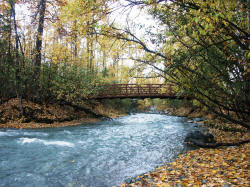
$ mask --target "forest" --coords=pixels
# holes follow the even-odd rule
[[[121,84],[131,84],[139,86],[145,84],[159,84],[171,87],[176,96],[188,96],[189,100],[144,100],[138,101],[141,108],[149,107],[153,104],[163,107],[165,105],[171,108],[188,108],[195,109],[212,115],[211,119],[204,122],[204,126],[209,126],[211,134],[216,134],[216,143],[200,144],[195,146],[213,149],[200,149],[196,151],[189,152],[175,161],[158,168],[154,171],[139,177],[141,181],[150,183],[152,177],[159,186],[164,186],[165,182],[170,185],[179,183],[183,186],[189,186],[196,183],[200,185],[213,184],[226,184],[225,181],[233,185],[249,184],[249,176],[246,176],[246,168],[249,162],[249,150],[250,107],[249,102],[250,77],[249,60],[250,56],[249,43],[249,18],[250,2],[245,0],[95,0],[0,0],[0,127],[31,128],[22,124],[32,122],[46,124],[32,127],[51,127],[53,122],[69,122],[82,117],[88,118],[87,114],[95,118],[102,118],[119,117],[118,111],[129,111],[129,107],[133,107],[133,101],[125,99],[99,101],[91,98],[103,92],[102,85]],[[218,181],[214,175],[220,175],[222,181]],[[167,93],[168,89],[162,88],[161,93]],[[222,149],[215,149],[222,146],[228,146]],[[46,142],[40,139],[40,144]],[[199,166],[199,172],[194,168]],[[234,171],[239,169],[238,174]]]

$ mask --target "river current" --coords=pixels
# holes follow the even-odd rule
[[[189,149],[183,142],[186,134],[196,129],[195,125],[187,122],[186,118],[170,116],[166,115],[139,113],[112,120],[103,121],[96,123],[69,127],[57,128],[21,130],[7,129],[0,129],[0,186],[16,187],[31,186],[40,187],[58,187],[65,186],[72,187],[74,186],[79,187],[83,185],[86,187],[93,186],[99,187],[117,185],[121,184],[125,179],[139,175],[152,170],[158,166],[172,160],[179,154]]]

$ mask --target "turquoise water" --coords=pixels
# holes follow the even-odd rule
[[[67,186],[99,186],[97,187],[105,186],[120,185],[127,177],[133,177],[152,170],[167,161],[171,160],[180,153],[189,148],[183,143],[186,134],[195,129],[194,125],[186,122],[185,118],[156,114],[150,114],[140,113],[108,121],[104,121],[96,123],[71,127],[27,130],[0,129],[0,186],[16,186],[20,187],[27,186],[43,187],[48,186],[54,187]]]

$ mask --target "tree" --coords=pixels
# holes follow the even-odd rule
[[[14,89],[14,85],[10,83],[9,77],[10,79],[11,75],[8,73],[8,69],[12,69],[14,68],[14,64],[12,62],[12,54],[13,50],[12,39],[13,41],[12,35],[13,31],[12,22],[12,15],[11,8],[8,0],[5,1],[2,1],[0,4],[0,55],[0,83],[1,87],[0,92],[1,97],[5,98],[9,95],[13,96]],[[6,90],[9,90],[9,93],[6,93]]]
[[[15,89],[18,100],[18,106],[20,113],[21,117],[23,115],[22,100],[23,91],[22,90],[21,70],[23,63],[22,65],[23,52],[22,47],[18,33],[17,28],[16,16],[15,5],[15,1],[11,0],[9,0],[9,2],[11,9],[11,14],[13,19],[13,23],[15,36],[15,55],[13,59],[14,60],[15,68],[15,78],[16,80]],[[22,52],[22,56],[21,57],[20,52]]]
[[[124,40],[137,43],[145,53],[144,57],[134,58],[134,60],[153,67],[159,71],[166,81],[174,83],[179,87],[179,91],[184,92],[192,97],[205,107],[223,118],[240,125],[249,129],[249,101],[249,73],[247,70],[247,61],[249,60],[248,25],[249,4],[245,1],[238,0],[230,1],[207,1],[199,0],[194,2],[190,0],[180,1],[171,0],[167,1],[161,0],[148,1],[150,0],[138,1],[127,0],[130,6],[139,5],[153,15],[156,20],[160,21],[161,27],[165,27],[164,32],[158,34],[160,37],[154,41],[160,48],[151,49],[146,42],[139,38],[128,29],[123,29],[113,28],[113,32],[108,31],[105,34]],[[165,67],[159,69],[158,63],[161,62]]]
[[[38,3],[38,12],[39,18],[37,32],[36,41],[35,52],[35,75],[38,76],[34,79],[38,82],[39,82],[40,74],[41,63],[42,49],[43,34],[44,30],[44,24],[45,18],[46,4],[47,0],[39,0]]]

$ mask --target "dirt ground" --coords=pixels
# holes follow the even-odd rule
[[[68,105],[55,103],[45,104],[37,104],[33,102],[29,101],[23,100],[22,104],[23,108],[23,113],[22,117],[18,108],[18,99],[12,99],[6,102],[5,102],[0,105],[0,128],[40,128],[57,127],[77,125],[85,123],[90,123],[98,121],[99,119],[87,113],[86,111],[80,110]]]

